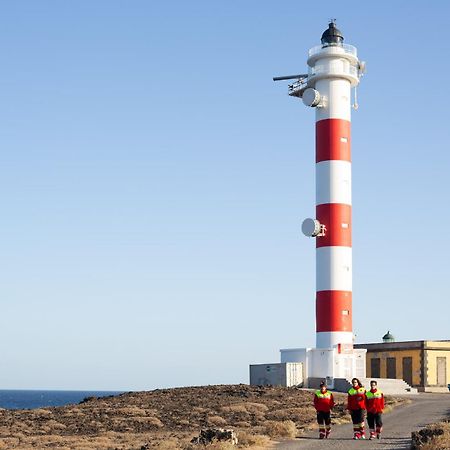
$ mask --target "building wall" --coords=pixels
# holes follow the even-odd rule
[[[450,382],[450,340],[443,340],[441,341],[415,341],[380,343],[356,344],[354,348],[366,348],[367,352],[366,365],[368,377],[376,377],[371,372],[372,365],[370,361],[374,358],[380,358],[380,377],[384,378],[387,377],[387,358],[395,358],[396,378],[403,379],[403,371],[402,362],[404,357],[412,357],[412,386],[416,387],[420,390],[441,392],[448,391],[447,386]],[[445,358],[445,378],[438,385],[438,375],[437,358]]]
[[[369,378],[374,376],[371,372],[371,359],[376,358],[380,358],[380,378],[387,378],[387,358],[395,358],[396,366],[396,379],[403,379],[403,357],[412,357],[412,386],[416,387],[421,385],[422,382],[421,377],[421,371],[422,367],[421,360],[421,349],[408,349],[406,350],[374,351],[370,350],[367,351],[366,362],[366,371]]]
[[[447,350],[425,350],[425,363],[426,367],[425,376],[425,386],[438,386],[437,367],[437,357],[446,358],[446,377],[445,382],[440,384],[439,386],[447,386],[450,382],[450,348]]]
[[[450,340],[445,340],[447,341],[424,341],[425,345],[426,348],[430,348],[437,349],[437,348],[445,350],[450,351]]]

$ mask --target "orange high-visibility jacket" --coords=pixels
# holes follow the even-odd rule
[[[357,390],[352,387],[348,392],[347,409],[349,410],[353,410],[366,409],[365,398],[366,400],[366,392],[365,388],[361,387],[360,386]]]
[[[384,396],[382,391],[377,389],[372,389],[366,393],[366,404],[368,412],[374,414],[378,413],[382,413],[385,405],[384,402]]]
[[[327,391],[324,393],[321,392],[321,390],[316,390],[314,396],[314,406],[316,410],[316,411],[325,412],[330,412],[334,405],[335,405],[333,395],[331,392]]]

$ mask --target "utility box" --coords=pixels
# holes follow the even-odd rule
[[[266,385],[287,387],[296,386],[303,386],[304,375],[303,374],[303,364],[299,362],[288,362],[284,363],[262,364],[250,365],[250,385],[267,386]]]

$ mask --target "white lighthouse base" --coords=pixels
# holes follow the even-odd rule
[[[281,363],[296,362],[301,362],[303,365],[304,387],[314,388],[319,387],[321,381],[326,380],[328,388],[338,390],[341,384],[341,380],[348,380],[354,377],[359,378],[366,378],[366,349],[343,349],[336,347],[331,349],[311,348],[303,348],[281,349]]]

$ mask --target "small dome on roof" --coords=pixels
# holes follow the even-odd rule
[[[388,331],[382,338],[383,342],[393,342],[395,341],[395,337]]]
[[[321,40],[323,46],[342,45],[344,40],[344,38],[341,32],[336,26],[335,21],[331,20],[329,24],[328,29],[323,32]]]

